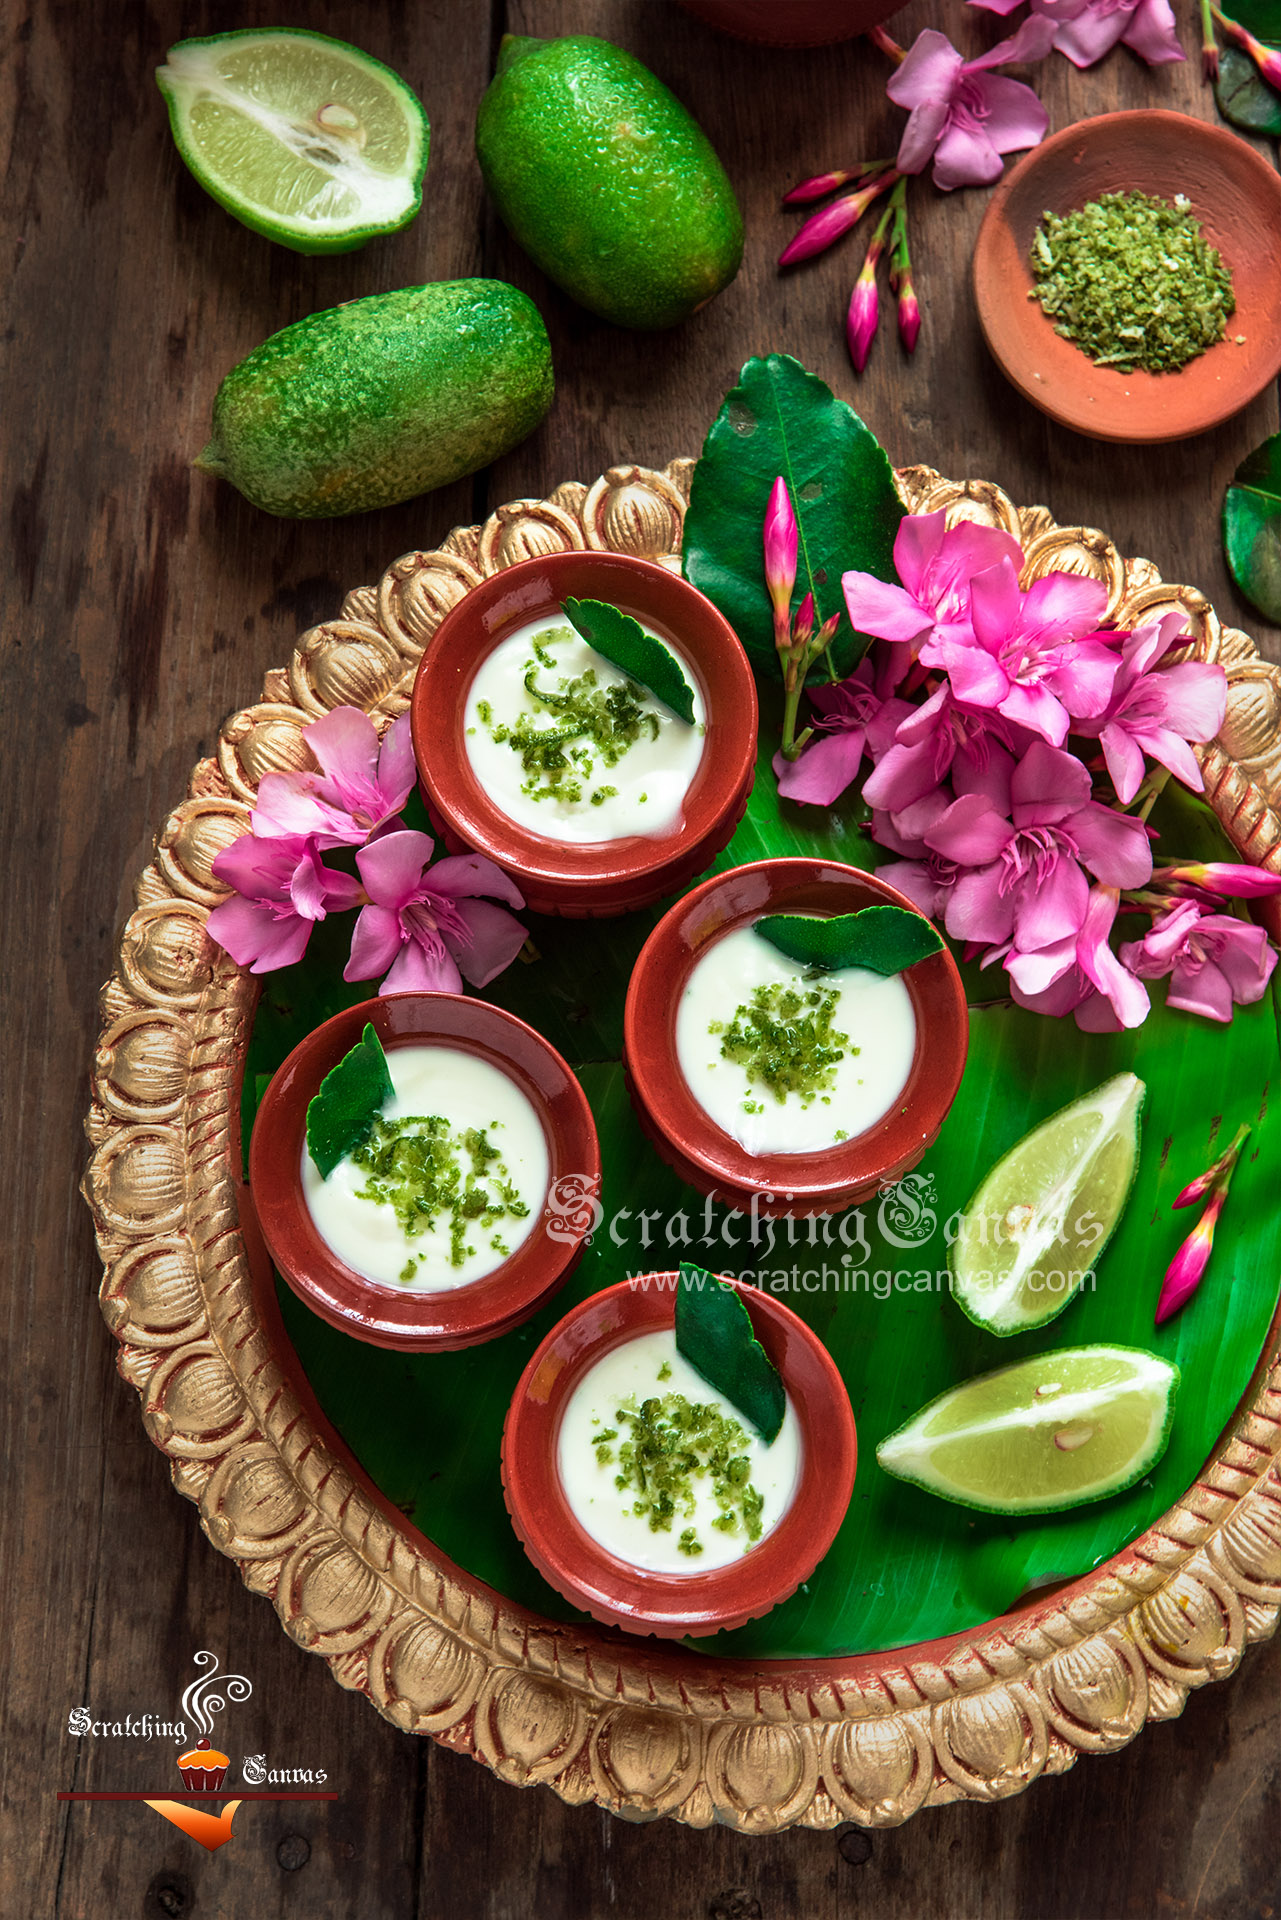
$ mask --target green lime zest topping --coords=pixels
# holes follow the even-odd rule
[[[631,617],[606,602],[568,598],[562,604],[563,613],[586,643],[631,679],[638,682],[685,723],[694,724],[693,692],[675,654]]]
[[[848,1051],[856,1055],[861,1049],[849,1046],[849,1035],[831,1025],[839,999],[837,990],[775,982],[755,987],[750,1004],[739,1004],[730,1023],[711,1022],[708,1031],[713,1036],[722,1036],[721,1056],[743,1067],[751,1084],[766,1088],[780,1105],[792,1094],[798,1095],[803,1108],[811,1105],[816,1095],[832,1089],[836,1067]],[[761,1102],[744,1102],[745,1112],[761,1112]]]
[[[703,1379],[735,1407],[759,1433],[768,1447],[778,1435],[786,1409],[786,1396],[779,1373],[754,1334],[751,1317],[739,1292],[692,1263],[682,1262],[676,1294],[674,1324],[677,1349]]]
[[[361,1039],[332,1069],[307,1107],[306,1136],[308,1151],[323,1179],[327,1180],[334,1168],[369,1136],[380,1109],[395,1094],[384,1051],[373,1026],[366,1023]]]
[[[634,681],[602,688],[592,667],[574,677],[561,676],[554,688],[538,685],[539,670],[556,669],[550,643],[571,639],[569,627],[551,630],[532,642],[532,656],[525,665],[524,686],[542,712],[522,715],[513,723],[494,724],[487,703],[478,703],[477,712],[497,744],[507,743],[519,755],[526,778],[521,791],[531,798],[576,803],[583,800],[585,784],[594,778],[598,760],[606,767],[614,767],[640,738],[658,739],[660,728],[659,716],[643,706],[644,688]],[[590,793],[591,804],[600,805],[617,790],[606,785]],[[541,714],[552,715],[553,725],[541,724]]]
[[[696,1509],[696,1482],[710,1479],[712,1495],[720,1511],[710,1525],[728,1535],[744,1534],[747,1546],[761,1538],[763,1497],[750,1481],[750,1437],[738,1421],[722,1413],[714,1402],[692,1402],[680,1393],[670,1393],[637,1401],[633,1394],[615,1408],[616,1428],[605,1428],[593,1442],[599,1466],[618,1465],[613,1484],[619,1491],[634,1494],[630,1512],[646,1518],[651,1532],[671,1532],[675,1519],[691,1519]],[[693,1556],[704,1551],[693,1527],[686,1527],[677,1539],[680,1552]]]
[[[1227,318],[1236,310],[1232,279],[1217,250],[1206,241],[1185,197],[1176,194],[1173,203],[1135,191],[1108,193],[1061,217],[1046,212],[1033,238],[1031,261],[1037,298],[1059,334],[1075,342],[1097,365],[1156,373],[1178,370],[1225,336]]]
[[[821,917],[795,914],[766,915],[753,924],[753,930],[779,951],[813,971],[834,971],[858,966],[884,976],[894,975],[944,947],[942,939],[930,921],[921,913],[885,903],[847,914]]]
[[[369,1139],[352,1150],[350,1158],[368,1177],[356,1197],[393,1208],[399,1224],[409,1239],[417,1238],[442,1219],[449,1221],[450,1264],[458,1268],[475,1249],[466,1239],[470,1231],[489,1232],[491,1248],[505,1258],[510,1249],[492,1230],[503,1219],[526,1219],[530,1210],[516,1187],[498,1149],[491,1144],[486,1129],[469,1128],[456,1133],[441,1115],[413,1116],[391,1122],[376,1118]],[[411,1256],[399,1278],[410,1281],[422,1256]]]

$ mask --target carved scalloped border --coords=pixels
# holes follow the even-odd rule
[[[717,1820],[743,1831],[900,1823],[925,1803],[1003,1798],[1089,1754],[1120,1748],[1151,1718],[1178,1715],[1189,1690],[1233,1671],[1247,1642],[1270,1635],[1281,1609],[1281,1362],[1273,1355],[1250,1405],[1197,1483],[1122,1559],[1028,1615],[996,1623],[939,1649],[751,1669],[535,1619],[455,1570],[420,1536],[396,1525],[312,1427],[255,1316],[229,1163],[237,1064],[254,1006],[254,985],[203,934],[205,914],[222,893],[210,870],[217,851],[243,831],[262,774],[308,763],[301,728],[340,701],[389,717],[406,707],[418,656],[448,608],[487,572],[563,546],[613,549],[676,564],[692,461],[675,461],[662,473],[629,466],[498,510],[482,528],[455,529],[437,552],[408,554],[345,600],[340,617],[303,635],[287,668],[268,673],[261,701],[232,717],[159,835],[104,994],[87,1129],[94,1151],[83,1182],[105,1267],[100,1300],[149,1432],[216,1547],[237,1562],[247,1586],[272,1598],[286,1631],[403,1730],[431,1734],[517,1784],[546,1783],[571,1803],[593,1800],[633,1819],[669,1815],[698,1826]],[[1025,543],[1031,572],[1069,568],[1106,581],[1110,613],[1129,625],[1174,605],[1186,611],[1202,657],[1221,660],[1231,686],[1224,732],[1202,755],[1211,800],[1237,846],[1253,860],[1281,869],[1281,675],[1193,589],[1164,583],[1148,560],[1125,560],[1099,531],[1057,528],[1045,508],[1018,509],[988,482],[952,483],[919,466],[898,476],[909,506],[1007,527]]]

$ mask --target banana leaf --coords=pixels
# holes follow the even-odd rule
[[[814,1658],[901,1645],[963,1631],[1001,1612],[1032,1587],[1086,1573],[1155,1521],[1192,1482],[1247,1389],[1276,1305],[1281,1264],[1281,1115],[1277,1101],[1277,1009],[1271,996],[1224,1028],[1155,1005],[1144,1027],[1104,1037],[1000,1003],[975,1007],[966,1075],[950,1117],[919,1169],[893,1193],[821,1225],[764,1221],[754,1248],[744,1220],[709,1205],[660,1162],[633,1118],[618,1059],[627,973],[661,908],[603,923],[529,918],[538,959],[511,967],[487,995],[538,1026],[575,1066],[595,1111],[605,1170],[602,1225],[567,1287],[534,1321],[500,1339],[461,1353],[413,1357],[367,1347],[332,1330],[280,1286],[286,1329],[321,1404],[375,1484],[452,1559],[512,1599],[557,1620],[577,1617],[532,1569],[507,1520],[498,1473],[499,1434],[514,1385],[535,1344],[574,1302],[619,1279],[690,1258],[719,1271],[753,1275],[815,1327],[841,1367],[858,1423],[860,1461],[851,1507],[833,1547],[804,1588],[762,1620],[702,1645],[728,1656]],[[1027,1354],[1095,1341],[1141,1346],[1176,1361],[1182,1373],[1170,1448],[1148,1477],[1129,1491],[1061,1515],[1014,1522],[961,1509],[881,1473],[875,1444],[944,1388]],[[1127,1211],[1089,1284],[1057,1320],[1031,1334],[1000,1340],[969,1322],[947,1292],[947,1231],[990,1164],[1031,1127],[1072,1098],[1127,1067],[1149,1086],[1139,1171]],[[267,978],[249,1049],[244,1089],[247,1124],[269,1076],[297,1040],[328,1014],[369,994],[341,980],[351,922],[322,924],[303,963]],[[777,729],[766,716],[758,780],[745,818],[717,868],[793,853],[823,854],[870,869],[882,857],[859,829],[856,799],[827,811],[780,804],[769,763]],[[1201,1289],[1182,1313],[1158,1330],[1152,1317],[1164,1269],[1195,1217],[1170,1211],[1170,1200],[1244,1121],[1254,1124]],[[1209,853],[1218,833],[1206,811],[1182,800],[1167,809],[1163,851],[1182,851],[1190,823]],[[1002,976],[973,973],[973,1000],[990,1002]]]

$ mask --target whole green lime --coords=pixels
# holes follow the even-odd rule
[[[293,518],[329,517],[387,506],[447,484],[491,462],[526,437],[546,414],[554,393],[549,342],[539,313],[527,296],[504,282],[476,279],[435,283],[363,298],[313,314],[273,335],[229,372],[215,395],[211,440],[194,464],[226,478],[254,504],[272,513]]]
[[[737,273],[743,250],[743,223],[733,189],[706,135],[673,94],[634,56],[600,38],[578,35],[547,41],[509,36],[503,40],[495,76],[478,109],[476,140],[482,173],[506,226],[534,261],[575,300],[607,320],[632,329],[657,329],[677,324],[716,295]]]

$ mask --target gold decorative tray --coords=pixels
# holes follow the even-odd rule
[[[1281,1356],[1277,1321],[1239,1417],[1196,1482],[1161,1521],[1095,1573],[964,1636],[890,1652],[808,1662],[730,1663],[609,1632],[549,1622],[515,1606],[454,1566],[379,1496],[314,1409],[256,1298],[235,1204],[239,1069],[256,1000],[256,984],[204,935],[206,913],[225,895],[210,871],[217,852],[245,830],[261,775],[308,764],[301,729],[338,703],[354,703],[379,718],[405,710],[419,656],[447,610],[487,573],[560,548],[615,549],[677,565],[691,461],[658,472],[632,466],[500,508],[483,527],[456,528],[438,551],[403,555],[376,585],[348,593],[339,617],[303,634],[287,667],[267,674],[260,700],[233,716],[160,832],[105,991],[87,1129],[94,1151],[83,1182],[105,1267],[100,1301],[148,1429],[215,1546],[237,1562],[247,1586],[271,1598],[288,1633],[397,1726],[471,1753],[512,1784],[546,1783],[569,1802],[593,1801],[635,1819],[660,1815],[758,1833],[800,1824],[896,1825],[926,1803],[1003,1798],[1089,1754],[1117,1750],[1152,1719],[1178,1715],[1190,1689],[1232,1673],[1246,1644],[1271,1634],[1281,1610]],[[1099,531],[1057,528],[1045,508],[1018,509],[991,483],[950,481],[917,466],[898,474],[909,507],[1006,527],[1024,543],[1030,575],[1066,568],[1106,582],[1109,618],[1129,627],[1176,606],[1186,613],[1200,657],[1222,663],[1230,684],[1224,732],[1201,753],[1209,798],[1235,845],[1249,858],[1281,871],[1281,675],[1193,589],[1164,583],[1148,560],[1125,560]]]

